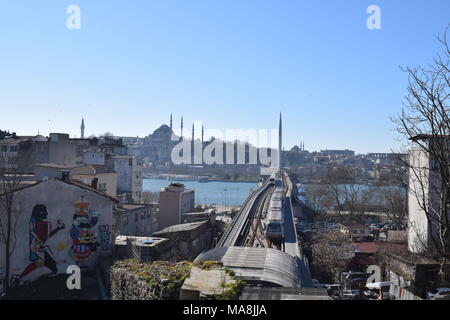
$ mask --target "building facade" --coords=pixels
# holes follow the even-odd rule
[[[112,168],[117,174],[117,195],[121,198],[122,202],[133,203],[142,203],[142,190],[143,186],[142,169],[142,161],[134,156],[113,156],[108,162],[108,166]]]
[[[163,229],[170,226],[182,223],[183,214],[190,212],[194,209],[195,203],[195,190],[187,190],[183,184],[173,183],[161,190],[159,196],[159,212],[158,217],[159,225],[159,229]]]
[[[157,220],[154,218],[155,206],[147,204],[138,205],[130,204],[120,204],[114,209],[113,235],[136,236],[152,236],[153,232],[157,230]]]
[[[15,243],[15,248],[11,256],[9,283],[13,286],[20,285],[27,281],[33,281],[43,276],[65,273],[69,265],[77,265],[83,270],[89,270],[95,267],[100,257],[111,255],[112,243],[111,235],[113,216],[113,208],[116,200],[98,191],[69,180],[52,179],[23,188],[15,192],[13,207],[13,216],[17,225],[14,235]],[[5,259],[1,258],[0,263],[0,270],[4,271],[6,267]],[[5,248],[4,243],[0,243],[0,251],[3,255]]]

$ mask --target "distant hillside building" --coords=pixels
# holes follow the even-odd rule
[[[159,229],[163,229],[174,225],[182,223],[183,214],[190,212],[194,209],[195,203],[195,190],[187,190],[183,184],[173,183],[161,190],[159,196],[159,213],[158,217],[159,225]]]
[[[81,164],[81,163],[96,164],[105,164],[106,158],[119,155],[128,155],[128,148],[123,144],[122,139],[118,138],[111,137],[105,136],[106,137],[95,138],[97,137],[84,139],[80,138],[74,138],[70,139],[71,144],[75,145],[76,151],[76,163]],[[95,163],[92,157],[93,154],[99,154],[104,156],[103,163],[102,163],[100,158],[95,158]],[[85,155],[87,154],[91,156],[91,157]]]
[[[174,134],[171,128],[164,124],[154,131],[154,132],[143,139],[142,143],[127,145],[131,153],[139,157],[148,159],[149,162],[159,164],[168,164],[171,160],[171,153],[173,148],[178,142],[178,138],[174,141],[172,141],[172,135]],[[130,139],[127,139],[128,142]]]

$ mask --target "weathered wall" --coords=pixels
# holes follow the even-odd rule
[[[144,206],[133,210],[123,211],[114,211],[114,229],[116,233],[121,235],[136,236],[151,236],[155,230],[153,230],[153,211],[152,207],[148,206]]]
[[[89,269],[95,266],[100,255],[111,255],[111,233],[113,201],[105,196],[59,180],[49,180],[17,192],[14,201],[14,215],[18,216],[16,235],[17,241],[16,248],[11,258],[11,282],[16,285],[28,281],[32,281],[43,275],[54,273],[65,273],[67,266],[77,264],[83,269]]]
[[[126,193],[128,198],[132,199],[132,201],[136,203],[140,203],[142,199],[142,167],[138,165],[137,159],[132,157],[121,157],[113,157],[113,167],[117,174],[117,189],[118,193]]]
[[[87,185],[91,185],[94,178],[98,179],[97,185],[97,189],[102,192],[104,192],[110,196],[115,197],[117,193],[117,174],[115,173],[88,174],[80,174],[72,173],[71,178],[82,182]]]
[[[49,145],[49,162],[64,165],[71,166],[76,164],[76,146],[70,143],[69,136],[68,134],[51,133],[48,143]]]

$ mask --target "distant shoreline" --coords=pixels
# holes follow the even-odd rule
[[[207,183],[212,182],[226,182],[245,183],[257,183],[259,179],[236,179],[238,180],[230,179],[224,179],[215,178],[205,181],[200,181],[196,179],[191,179],[193,180],[187,179],[175,179],[177,178],[171,179],[167,179],[155,177],[145,177],[147,178],[142,178],[144,179],[153,180],[151,179],[160,180],[172,181],[189,182]]]

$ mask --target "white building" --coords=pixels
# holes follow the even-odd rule
[[[110,160],[112,164],[108,166],[112,167],[117,174],[117,195],[122,202],[131,203],[142,203],[142,191],[143,187],[142,168],[142,161],[134,156],[128,155],[126,156],[112,156]]]
[[[158,226],[160,230],[170,226],[182,223],[182,218],[184,213],[190,212],[193,210],[195,203],[195,190],[186,190],[184,184],[174,183],[160,190],[159,199],[159,205]]]
[[[442,193],[440,185],[440,175],[436,164],[426,151],[420,147],[417,143],[415,143],[409,153],[409,160],[411,168],[409,170],[409,177],[408,210],[409,214],[408,235],[408,248],[411,252],[420,253],[428,250],[433,247],[433,243],[431,235],[435,235],[434,238],[438,241],[437,231],[438,223],[430,224],[429,220],[434,221],[438,220],[441,211],[439,207]],[[421,140],[429,140],[429,136],[419,136],[413,139],[414,141]],[[428,211],[428,219],[426,213]]]

